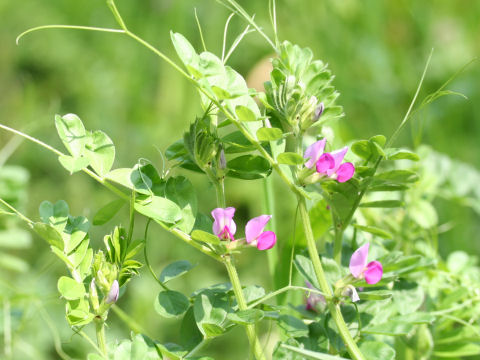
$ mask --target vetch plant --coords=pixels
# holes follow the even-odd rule
[[[219,0],[248,25],[228,50],[224,44],[221,58],[204,48],[201,53],[180,33],[171,32],[171,41],[180,61],[180,65],[129,29],[114,0],[106,0],[118,27],[114,29],[64,25],[46,26],[32,29],[20,35],[46,28],[65,28],[116,33],[129,37],[164,60],[198,90],[202,110],[178,140],[165,150],[168,170],[159,173],[153,163],[141,158],[132,168],[113,168],[116,153],[114,141],[101,130],[88,131],[78,115],[55,115],[55,126],[67,153],[15,129],[0,124],[0,128],[30,140],[55,154],[61,165],[71,174],[82,171],[119,198],[98,209],[92,221],[82,216],[71,216],[66,201],[40,204],[40,222],[29,219],[3,199],[2,204],[26,222],[38,235],[46,240],[52,251],[65,265],[69,273],[58,280],[58,290],[66,304],[66,318],[73,330],[79,333],[92,322],[98,342],[87,359],[208,359],[208,344],[219,341],[233,327],[242,327],[250,347],[242,356],[258,359],[369,359],[388,360],[407,352],[417,357],[480,354],[480,347],[448,348],[459,326],[472,337],[479,331],[466,309],[480,306],[478,268],[469,263],[470,276],[459,273],[454,254],[446,262],[438,255],[437,225],[431,217],[420,221],[415,216],[417,201],[425,195],[417,185],[421,180],[416,165],[396,160],[422,161],[414,151],[392,147],[397,134],[411,117],[428,64],[407,113],[391,138],[379,135],[347,145],[337,138],[333,143],[338,150],[331,150],[321,132],[329,122],[343,117],[343,108],[337,104],[338,93],[332,83],[333,76],[325,63],[315,59],[311,50],[278,39],[274,0],[269,1],[273,32],[273,40],[236,1]],[[292,216],[293,246],[286,246],[290,234],[281,234],[268,223],[275,218],[275,208],[246,222],[244,240],[238,236],[234,207],[227,207],[226,177],[247,181],[264,181],[268,207],[273,185],[267,178],[277,176],[283,183],[282,191],[290,191],[295,202],[296,216]],[[187,260],[178,260],[168,265],[158,274],[149,261],[154,255],[147,248],[148,231],[151,222],[224,267],[225,283],[192,290],[189,295],[172,289],[170,283],[192,270],[202,272],[202,263],[195,267]],[[160,288],[152,298],[154,310],[163,318],[180,319],[178,344],[160,342],[120,308],[125,287],[137,275],[144,264]],[[246,34],[253,31],[259,33],[275,53],[269,80],[265,84],[265,93],[249,89],[243,76],[227,64],[227,60]],[[256,246],[268,262],[273,288],[268,292],[255,284],[242,284],[236,264],[238,258],[248,256],[248,247]],[[112,233],[105,236],[102,251],[91,248],[90,227],[108,223],[128,203],[129,229],[114,225]],[[195,188],[187,177],[189,170],[199,173],[214,188],[216,204],[208,204],[213,219],[199,211]],[[107,343],[105,331],[110,309],[133,331],[132,339]],[[141,239],[135,239],[135,211],[148,219]],[[277,344],[269,343],[263,325],[264,321],[275,324]],[[420,108],[444,94],[442,87],[423,102]],[[307,295],[306,308],[303,299],[295,303],[294,292]],[[368,262],[369,250],[374,250],[377,260]],[[457,298],[451,294],[455,288],[462,288]],[[281,294],[290,296],[291,303],[282,299]],[[452,288],[441,286],[447,280]],[[145,257],[137,257],[142,248]]]

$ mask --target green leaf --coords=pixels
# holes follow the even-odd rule
[[[158,296],[154,303],[154,307],[157,313],[164,317],[170,318],[174,318],[183,315],[187,310],[190,305],[189,299],[186,296],[179,292],[170,290],[165,291],[161,291]]]
[[[40,216],[43,222],[52,225],[57,231],[61,233],[64,229],[67,223],[69,212],[68,204],[64,200],[60,200],[53,204],[48,201],[44,201],[40,204],[39,209]]]
[[[257,121],[259,120],[251,109],[247,107],[242,105],[238,105],[235,109],[235,113],[237,117],[240,121],[245,122]]]
[[[198,327],[195,320],[193,306],[190,306],[183,318],[180,328],[180,344],[187,349],[192,349],[203,341],[203,336]]]
[[[392,239],[393,235],[389,232],[374,226],[366,226],[355,224],[353,226],[358,229],[386,239]]]
[[[388,345],[382,342],[372,341],[367,341],[360,344],[360,349],[366,359],[371,360],[394,360],[396,353],[394,349]]]
[[[200,77],[199,66],[200,58],[193,47],[187,39],[183,35],[176,33],[171,32],[171,39],[178,55],[181,60],[185,65],[190,73],[197,77]]]
[[[375,290],[371,291],[363,291],[358,293],[359,296],[361,300],[383,300],[388,299],[392,297],[392,292],[387,290]]]
[[[372,155],[372,151],[371,144],[368,140],[361,140],[353,143],[351,147],[352,152],[358,156],[366,160],[370,159]]]
[[[77,115],[73,114],[68,114],[63,116],[55,115],[55,123],[57,130],[58,134],[64,145],[71,155],[76,158],[83,155],[86,142],[86,131],[83,124],[81,120]]]
[[[100,177],[104,177],[110,170],[113,164],[115,157],[115,147],[111,139],[103,131],[98,130],[89,134],[87,141],[86,147],[87,151],[86,155],[90,161],[89,160],[90,165],[94,170]]]
[[[387,154],[386,159],[389,160],[403,160],[403,159],[415,161],[419,161],[420,159],[418,155],[413,152],[403,149],[399,149],[389,148],[391,149],[387,149],[386,154]]]
[[[248,285],[242,289],[242,291],[244,295],[246,303],[248,304],[265,296],[265,290],[263,287],[256,285]]]
[[[397,200],[381,200],[377,201],[374,201],[361,203],[359,207],[380,208],[387,208],[402,207],[405,205],[403,201]]]
[[[31,236],[29,232],[21,229],[12,228],[7,230],[0,230],[0,247],[12,249],[24,249],[30,247],[31,243]]]
[[[68,155],[62,155],[58,157],[59,161],[64,168],[72,174],[81,170],[85,168],[89,165],[90,162],[88,158],[81,156],[77,157],[73,157]]]
[[[290,152],[286,152],[279,154],[277,157],[277,161],[279,164],[294,165],[300,165],[304,163],[305,159],[300,155],[296,153]]]
[[[220,240],[219,237],[205,231],[199,230],[194,230],[191,234],[192,239],[197,241],[204,242],[206,243],[215,245],[220,244]]]
[[[262,127],[257,130],[256,134],[258,141],[273,141],[281,139],[283,137],[283,133],[281,129],[277,128],[273,128]]]
[[[400,314],[404,315],[412,313],[419,309],[422,304],[423,304],[425,296],[424,291],[421,287],[413,283],[402,282],[395,284],[393,295],[394,304],[395,304]]]
[[[90,227],[90,224],[87,218],[82,216],[72,217],[74,216],[69,216],[64,232],[63,237],[65,245],[65,253],[67,254],[74,250],[81,242],[85,238]]]
[[[386,141],[386,137],[383,135],[377,135],[372,137],[368,140],[370,141],[377,144],[382,148],[385,146]]]
[[[195,319],[200,330],[204,335],[206,337],[212,337],[220,335],[224,332],[223,324],[226,318],[229,307],[228,299],[225,293],[219,293],[209,290],[205,290],[195,297],[194,310]]]
[[[243,325],[255,324],[255,323],[260,321],[264,316],[264,312],[258,309],[246,309],[248,310],[238,311],[234,313],[229,313],[227,317],[229,320],[235,323]]]
[[[480,345],[476,343],[471,342],[465,343],[459,343],[444,345],[435,346],[434,352],[434,356],[442,358],[458,358],[463,357],[480,355]]]
[[[170,177],[167,182],[165,190],[166,198],[177,204],[181,210],[182,217],[180,221],[176,223],[176,227],[188,234],[190,233],[194,226],[197,213],[197,198],[194,186],[192,184],[188,179],[182,176]]]
[[[68,300],[74,300],[82,298],[85,294],[85,288],[83,284],[77,282],[73,279],[62,275],[58,281],[57,286],[58,290],[63,297]]]
[[[436,317],[436,316],[430,314],[425,312],[416,312],[412,313],[398,316],[391,318],[392,321],[396,321],[410,323],[418,325],[419,324],[431,324],[435,321]]]
[[[283,348],[300,355],[302,356],[302,359],[307,359],[328,360],[346,360],[348,359],[337,356],[317,352],[309,350],[302,348],[296,347],[282,343],[280,346]]]
[[[308,336],[308,326],[300,319],[290,315],[281,315],[278,319],[278,323],[279,327],[283,329],[289,337],[297,337]]]
[[[304,278],[307,281],[315,287],[319,289],[319,285],[315,274],[313,265],[310,259],[302,255],[296,255],[294,262],[295,265],[297,269]]]
[[[249,180],[257,179],[267,177],[271,172],[271,167],[268,161],[264,158],[260,156],[256,155],[244,155],[235,158],[228,161],[227,168],[229,169],[228,176],[242,179]]]
[[[33,228],[36,233],[45,240],[51,245],[60,250],[63,251],[64,247],[64,242],[62,236],[52,225],[38,222],[33,224]]]
[[[164,283],[165,283],[173,279],[183,275],[195,267],[195,265],[192,265],[189,261],[185,260],[181,260],[172,263],[166,266],[162,271],[160,277],[160,281]]]
[[[116,199],[102,207],[94,216],[93,221],[93,225],[97,226],[102,225],[106,223],[112,219],[119,210],[123,207],[126,202],[124,200],[120,199]]]
[[[384,173],[379,173],[375,175],[375,179],[379,180],[383,180],[395,183],[412,183],[418,181],[419,177],[416,173],[410,170],[390,170],[392,171],[382,172]]]
[[[178,205],[171,201],[165,198],[157,196],[150,197],[148,202],[140,204],[139,202],[135,202],[135,210],[139,212],[139,213],[155,220],[167,223],[174,223],[182,218],[181,210]]]
[[[400,336],[404,335],[405,336],[409,334],[414,328],[413,324],[408,323],[404,322],[397,322],[390,320],[386,323],[380,324],[367,327],[362,329],[362,333],[367,334],[372,334],[392,336]]]

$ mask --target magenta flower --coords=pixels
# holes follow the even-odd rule
[[[352,255],[349,266],[350,271],[353,276],[358,279],[362,279],[365,278],[365,281],[369,284],[374,284],[378,283],[381,279],[383,274],[383,268],[381,263],[377,261],[372,261],[367,264],[367,260],[369,248],[369,243],[366,244],[357,249]]]
[[[322,155],[326,144],[326,139],[323,139],[316,142],[311,145],[305,150],[304,157],[306,159],[308,159],[306,163],[305,164],[306,167],[311,168],[317,163]]]
[[[214,209],[211,214],[214,219],[213,228],[213,233],[223,240],[228,240],[234,241],[234,235],[236,231],[236,225],[233,218],[235,212],[235,208],[229,207],[224,209],[222,208],[218,208]]]
[[[352,178],[355,171],[353,163],[348,162],[343,164],[342,162],[349,147],[345,147],[339,150],[329,153],[323,153],[327,141],[323,139],[314,143],[307,148],[304,155],[304,158],[308,159],[304,166],[311,168],[315,165],[317,172],[323,175],[336,180],[341,183],[345,182]]]
[[[246,242],[250,244],[256,242],[256,245],[259,250],[267,250],[271,248],[275,245],[276,241],[276,234],[272,231],[263,231],[266,225],[271,218],[271,215],[263,215],[250,219],[245,228]]]

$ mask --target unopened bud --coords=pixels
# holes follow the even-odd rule
[[[226,159],[225,157],[225,153],[223,149],[221,149],[219,159],[219,169],[223,170],[226,169],[227,165]]]
[[[113,282],[109,292],[105,300],[105,303],[108,304],[114,303],[118,300],[119,292],[119,284],[117,280],[113,280],[115,281]]]
[[[322,114],[324,110],[324,105],[322,101],[315,109],[313,119],[314,122],[318,121],[318,120]]]
[[[352,285],[348,285],[343,291],[342,295],[350,297],[353,303],[354,302],[359,301],[360,299],[356,290],[354,286]]]

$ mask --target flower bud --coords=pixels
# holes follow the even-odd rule
[[[322,101],[315,109],[314,111],[313,122],[314,122],[318,121],[320,117],[324,111],[324,105]]]
[[[119,292],[119,284],[117,280],[114,280],[111,287],[109,292],[105,300],[106,305],[107,304],[111,304],[114,303],[118,300]]]

